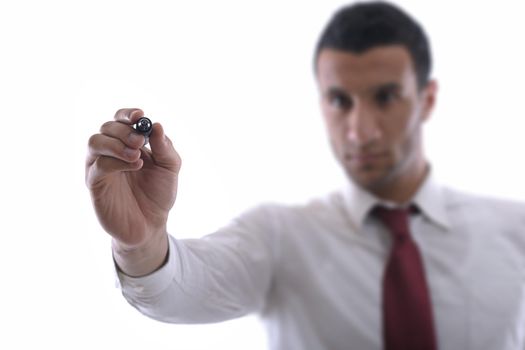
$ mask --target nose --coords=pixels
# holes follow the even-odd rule
[[[356,104],[354,108],[349,113],[347,120],[347,139],[356,146],[363,147],[376,141],[381,137],[381,133],[376,116],[370,108],[363,104]]]

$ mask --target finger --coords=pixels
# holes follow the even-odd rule
[[[101,134],[96,134],[91,136],[88,142],[88,155],[85,163],[89,166],[95,162],[100,156],[110,157],[129,163],[135,162],[140,158],[141,152],[139,148],[131,148],[129,147],[118,139]]]
[[[171,141],[165,134],[162,126],[158,123],[154,123],[152,132],[150,136],[149,140],[151,151],[151,155],[155,163],[158,165],[176,172],[178,172],[180,168],[181,164],[181,159],[174,147]]]
[[[103,124],[100,129],[101,134],[114,138],[119,139],[122,143],[131,148],[137,149],[143,146],[145,142],[145,137],[137,132],[131,127],[121,122],[110,121]]]
[[[125,109],[120,109],[115,113],[114,120],[115,120],[128,125],[133,124],[140,118],[144,116],[144,112],[140,109],[136,108],[123,108]]]
[[[143,165],[143,160],[139,159],[136,161],[131,163],[119,160],[111,157],[101,156],[96,159],[91,166],[87,167],[86,172],[86,183],[89,188],[91,188],[106,177],[113,174],[117,172],[130,171],[136,171],[141,169]]]

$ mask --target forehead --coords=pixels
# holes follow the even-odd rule
[[[332,49],[324,49],[319,53],[317,65],[317,76],[321,87],[338,86],[353,89],[367,88],[373,86],[391,83],[397,83],[404,85],[415,83],[416,79],[411,57],[407,49],[399,45],[391,45],[372,48],[361,53],[355,53]]]

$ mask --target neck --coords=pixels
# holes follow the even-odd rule
[[[383,186],[372,191],[373,194],[382,199],[394,202],[400,204],[405,204],[412,200],[427,176],[429,168],[426,162],[423,160],[414,167],[413,171],[408,172],[408,173],[393,179]]]

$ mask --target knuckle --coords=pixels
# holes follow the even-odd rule
[[[116,120],[118,117],[118,116],[122,115],[129,109],[125,108],[120,108],[122,109],[118,109],[115,114],[114,117]]]
[[[97,145],[99,137],[99,134],[95,134],[91,136],[88,141],[88,145],[90,149],[94,148]]]
[[[100,128],[100,132],[103,132],[108,130],[114,122],[115,121],[108,121],[104,123],[103,123]]]
[[[140,109],[136,108],[122,108],[116,111],[114,118],[115,120],[128,119],[130,119],[131,115],[135,112],[137,111],[141,111]]]

